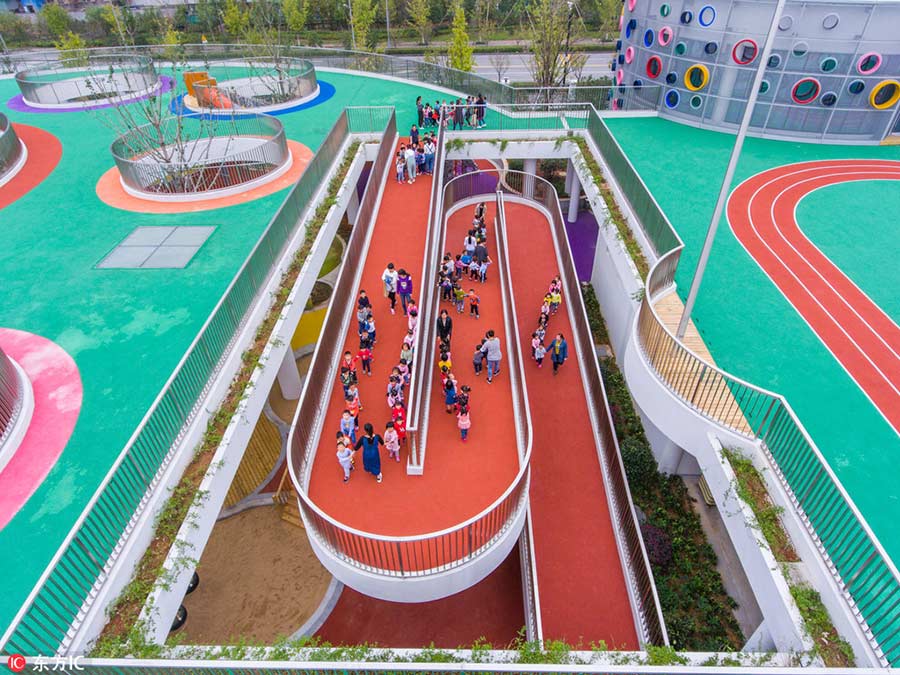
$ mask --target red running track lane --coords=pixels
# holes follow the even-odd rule
[[[818,188],[850,181],[875,180],[900,180],[900,162],[872,160],[829,160],[783,166],[757,174],[739,185],[728,199],[727,214],[731,228],[737,238],[896,431],[900,434],[900,327],[807,238],[796,221],[796,207],[801,199]]]
[[[426,647],[430,645],[445,649],[470,646],[477,640],[483,640],[502,650],[515,640],[524,623],[521,575],[518,547],[514,547],[507,559],[493,572],[479,583],[453,596],[425,603],[399,603],[380,600],[363,595],[345,586],[337,603],[316,636],[334,645],[351,646],[363,643],[385,647]]]
[[[549,354],[540,370],[531,358],[531,338],[549,282],[559,272],[550,225],[542,212],[527,206],[506,201],[510,263],[533,427],[532,478],[530,496],[536,563],[544,638],[562,640],[587,647],[602,640],[611,648],[638,649],[638,642],[628,593],[611,520],[597,449],[576,354],[566,297],[558,313],[551,318],[547,342],[559,331],[568,339],[569,359],[553,377]]]
[[[26,194],[39,184],[50,174],[60,161],[62,154],[62,145],[56,137],[48,132],[33,126],[18,124],[12,124],[19,138],[26,146],[28,154],[25,164],[15,176],[0,189],[0,209],[4,208]]]
[[[461,442],[455,416],[445,413],[438,373],[431,404],[424,476],[406,475],[407,446],[401,446],[401,463],[388,460],[386,451],[382,455],[383,482],[379,485],[372,475],[365,473],[359,456],[351,480],[345,484],[335,456],[335,436],[344,404],[341,386],[336,378],[310,481],[309,492],[313,501],[332,517],[359,530],[386,535],[406,535],[426,533],[452,527],[479,513],[501,495],[518,472],[518,457],[509,381],[505,374],[491,385],[472,375],[473,346],[489,327],[502,328],[502,306],[495,268],[487,285],[474,284],[482,300],[480,320],[450,312],[454,321],[452,348],[453,369],[460,383],[472,386],[472,426],[468,443]],[[408,326],[399,304],[396,316],[390,315],[388,302],[382,295],[381,275],[388,261],[412,273],[415,299],[420,299],[424,239],[432,178],[420,177],[414,185],[396,183],[392,171],[384,192],[362,276],[362,288],[366,288],[374,307],[377,339],[371,377],[360,375],[362,411],[360,425],[370,421],[380,434],[391,415],[385,398],[389,371],[398,363],[400,347]],[[446,251],[460,252],[474,209],[467,207],[449,218]],[[354,316],[344,347],[355,354],[359,345]],[[489,211],[489,249],[495,260],[493,213]]]

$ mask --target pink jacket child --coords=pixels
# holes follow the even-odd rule
[[[400,444],[398,432],[394,429],[394,422],[390,421],[386,423],[386,428],[383,437],[384,442],[389,454],[389,458],[394,458],[396,462],[400,462]]]
[[[468,406],[461,406],[457,414],[457,425],[460,430],[461,438],[463,442],[467,441],[468,432],[471,426],[471,423]]]

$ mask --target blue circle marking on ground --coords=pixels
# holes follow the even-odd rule
[[[331,99],[336,94],[336,88],[328,82],[318,79],[319,94],[314,98],[294,106],[264,113],[273,116],[278,116],[315,107]],[[170,109],[173,114],[184,113],[185,116],[201,117],[209,119],[226,116],[232,118],[232,114],[222,113],[204,113],[192,112],[184,106],[183,101],[184,93],[172,99]],[[248,111],[233,115],[235,119],[250,117],[256,114]]]

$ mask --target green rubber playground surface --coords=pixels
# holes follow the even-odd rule
[[[0,80],[0,104],[13,122],[37,126],[55,135],[64,146],[60,164],[42,184],[0,212],[0,270],[4,300],[0,305],[0,326],[33,332],[59,343],[77,362],[84,389],[83,407],[70,442],[42,485],[0,534],[0,634],[5,629],[205,321],[285,196],[286,190],[252,202],[193,214],[142,215],[109,207],[95,195],[96,180],[113,165],[109,150],[114,134],[95,113],[19,113],[6,109],[5,102],[19,92],[13,79]],[[415,120],[414,100],[420,93],[432,99],[448,95],[410,84],[333,72],[320,72],[320,78],[337,88],[333,98],[311,108],[280,116],[288,137],[316,150],[345,106],[385,105],[398,107],[398,127],[403,134]],[[95,265],[137,226],[212,225],[217,228],[186,268],[173,270],[129,270],[95,269]]]
[[[722,219],[693,317],[717,364],[733,374],[785,396],[894,561],[900,563],[900,483],[897,479],[900,456],[900,438],[741,245]],[[680,297],[686,296],[734,140],[732,135],[699,129],[656,118],[608,118],[607,124],[686,244],[676,276]],[[797,211],[798,224],[810,239],[896,322],[900,320],[900,270],[893,260],[898,249],[896,215],[900,206],[900,189],[895,181],[867,181],[831,186],[813,192],[800,202]],[[875,158],[900,160],[900,147],[822,145],[747,138],[733,186],[763,170],[797,162],[836,158]]]

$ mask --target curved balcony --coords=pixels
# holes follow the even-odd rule
[[[271,112],[296,105],[316,96],[319,90],[314,65],[308,60],[283,56],[280,60],[260,60],[249,58],[244,61],[232,60],[214,64],[210,74],[215,77],[193,83],[196,107],[204,109],[223,109],[235,112]]]
[[[227,119],[172,116],[164,119],[160,125],[149,123],[132,129],[115,140],[110,147],[124,188],[131,195],[158,201],[185,201],[215,197],[256,186],[274,179],[291,167],[291,158],[282,124],[275,118],[261,114]]]
[[[12,178],[24,162],[26,154],[24,146],[18,137],[13,126],[5,115],[0,112],[0,186]]]
[[[30,54],[16,60],[21,65],[14,76],[23,98],[28,105],[39,108],[67,108],[75,106],[89,107],[107,103],[119,103],[150,95],[158,89],[160,81],[154,66],[152,57],[135,53],[104,53],[85,50],[62,51],[58,55]]]

